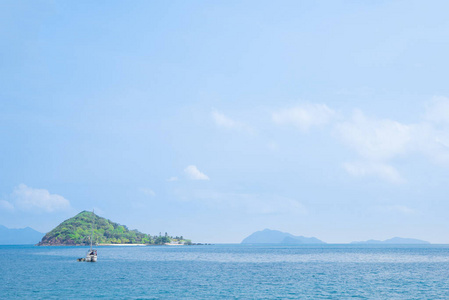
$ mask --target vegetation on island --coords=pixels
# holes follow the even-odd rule
[[[174,237],[170,236],[166,233],[163,235],[154,236],[139,232],[138,230],[129,230],[125,225],[121,225],[104,218],[100,217],[92,212],[84,211],[77,215],[63,222],[44,236],[38,245],[89,245],[92,232],[92,224],[94,224],[93,232],[93,244],[137,244],[160,245],[170,243],[187,244],[191,244],[191,241],[178,236]]]

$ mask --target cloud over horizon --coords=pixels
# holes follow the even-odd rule
[[[194,180],[210,180],[210,178],[205,174],[198,170],[198,168],[194,165],[188,165],[184,170],[184,172],[189,179]]]
[[[279,125],[292,125],[302,132],[307,132],[313,127],[319,127],[323,129],[330,130],[340,143],[345,146],[355,154],[354,160],[342,163],[343,168],[349,174],[356,177],[374,176],[392,183],[402,183],[406,181],[394,166],[394,160],[414,152],[425,156],[434,163],[442,165],[449,166],[449,98],[439,96],[433,98],[428,102],[422,115],[418,116],[415,123],[406,124],[396,120],[366,116],[362,110],[354,109],[350,117],[346,117],[339,115],[337,119],[335,110],[324,104],[303,104],[287,109],[278,110],[272,114],[272,121]]]
[[[347,162],[343,164],[344,169],[353,176],[359,177],[370,176],[374,175],[384,180],[394,183],[402,183],[406,181],[400,176],[400,172],[387,162],[398,155],[406,153],[409,145],[412,139],[411,127],[392,120],[384,119],[380,120],[366,117],[360,110],[355,110],[350,120],[338,123],[334,127],[337,136],[342,143],[354,151],[360,157],[354,162]]]
[[[7,211],[12,211],[14,210],[14,206],[9,202],[4,200],[0,200],[0,208],[1,208]]]
[[[215,123],[218,127],[223,128],[230,130],[234,130],[245,131],[250,133],[253,132],[252,128],[246,124],[238,121],[236,121],[219,112],[215,110],[211,113],[213,119]]]
[[[425,120],[432,122],[449,124],[449,98],[447,97],[440,96],[436,96],[432,98],[432,99],[426,106],[426,111],[424,117]]]
[[[338,136],[342,142],[357,152],[363,158],[375,161],[383,161],[403,153],[407,150],[407,145],[412,139],[410,126],[408,126],[392,120],[384,119],[380,120],[367,118],[360,110],[355,110],[351,119],[348,121],[337,123],[335,128]]]
[[[283,125],[292,125],[296,127],[300,130],[304,132],[308,131],[312,127],[317,126],[317,127],[325,125],[331,122],[335,115],[335,112],[326,105],[324,104],[304,104],[287,109],[282,109],[277,111],[272,114],[272,119],[276,124]]]
[[[384,163],[376,162],[347,162],[343,164],[344,169],[351,175],[357,177],[361,177],[365,176],[374,175],[392,183],[404,183],[405,181],[401,176],[397,170],[392,166]]]
[[[57,211],[68,211],[71,207],[69,200],[65,199],[63,196],[55,194],[51,194],[48,190],[44,189],[37,189],[29,187],[24,184],[20,184],[16,187],[15,187],[11,195],[11,201],[6,201],[2,200],[0,203],[1,206],[11,211],[17,209],[22,211],[41,212],[45,212],[49,213]]]

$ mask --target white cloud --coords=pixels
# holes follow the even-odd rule
[[[367,117],[361,110],[354,110],[353,115],[345,120],[339,117],[337,122],[335,111],[323,104],[308,104],[278,111],[272,114],[273,121],[278,124],[293,125],[302,131],[307,131],[312,127],[326,124],[332,122],[335,135],[339,140],[356,154],[353,162],[343,164],[344,169],[353,176],[376,176],[390,182],[399,183],[405,181],[393,164],[394,159],[410,154],[420,154],[425,156],[435,163],[449,166],[449,97],[434,97],[426,107],[423,119],[415,123],[405,124],[395,120]]]
[[[383,179],[392,183],[403,183],[404,180],[396,169],[390,165],[384,163],[374,162],[352,162],[348,163],[344,163],[343,166],[346,171],[350,174],[357,177],[368,176],[373,176],[371,175],[377,176]]]
[[[156,193],[152,190],[148,188],[140,188],[140,191],[146,195],[152,197],[156,196]]]
[[[194,180],[209,180],[209,177],[205,174],[198,170],[198,168],[194,165],[190,165],[184,169],[184,171],[188,178]]]
[[[235,121],[227,117],[223,114],[216,111],[212,111],[212,116],[215,122],[218,126],[227,128],[231,129],[237,127],[238,127],[238,123]]]
[[[351,119],[345,122],[340,122],[335,125],[335,131],[338,138],[347,146],[356,152],[359,157],[356,162],[343,163],[344,169],[350,174],[357,177],[368,176],[376,176],[392,183],[401,183],[405,182],[397,169],[393,167],[389,161],[413,150],[415,126],[403,124],[393,120],[368,118],[360,110],[355,110]]]
[[[413,142],[411,146],[412,150],[427,156],[433,163],[438,164],[449,166],[449,127],[443,128],[436,128],[433,124],[424,122],[424,123],[417,124],[412,127],[413,131]]]
[[[423,122],[414,125],[413,130],[414,142],[413,146],[415,151],[419,152],[429,157],[433,163],[449,166],[449,98],[438,96],[440,97],[435,97],[427,104]]]
[[[369,117],[359,110],[354,110],[350,118],[346,118],[324,104],[305,104],[287,109],[281,109],[272,113],[272,121],[277,124],[294,126],[300,130],[305,132],[316,126],[332,125],[334,135],[341,143],[349,148],[356,155],[347,163],[343,164],[344,169],[353,176],[374,176],[390,182],[397,183],[406,182],[395,165],[395,160],[411,154],[423,155],[436,164],[449,166],[449,97],[434,97],[427,105],[421,119],[414,123],[404,123],[393,119]],[[230,129],[242,129],[245,125],[230,118],[221,113],[215,111],[211,114],[218,126]],[[270,150],[278,150],[279,148],[275,140],[266,145]],[[194,178],[195,169],[191,169],[189,177]]]
[[[48,190],[42,189],[36,189],[29,187],[24,184],[21,184],[15,188],[12,194],[13,202],[15,207],[21,210],[28,211],[34,211],[38,212],[43,211],[45,212],[62,211],[70,209],[70,202],[62,196],[55,194],[50,194]]]
[[[178,177],[174,176],[172,178],[171,176],[168,180],[167,178],[167,181],[171,182],[179,180],[178,179]]]
[[[272,114],[272,120],[276,123],[282,125],[292,125],[297,127],[302,131],[308,131],[311,127],[316,126],[322,126],[330,122],[335,116],[335,112],[326,105],[324,104],[303,104],[305,105],[297,106],[292,108],[280,110]]]
[[[212,113],[212,117],[216,125],[219,127],[232,130],[239,130],[243,131],[252,132],[252,129],[247,125],[241,122],[236,121],[232,119],[217,111],[213,111]]]
[[[426,107],[425,120],[432,122],[439,123],[448,123],[449,125],[449,98],[440,96],[436,96],[438,97],[434,97]]]
[[[0,200],[0,209],[2,209],[8,211],[12,211],[14,210],[14,206],[9,202],[4,200]]]
[[[336,130],[337,134],[344,143],[354,150],[361,156],[367,159],[379,161],[389,159],[397,155],[405,152],[412,138],[411,127],[392,120],[385,119],[381,120],[371,119],[368,118],[360,111],[356,109],[351,120],[347,122],[343,122],[336,125]]]

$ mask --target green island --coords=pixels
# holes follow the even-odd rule
[[[92,232],[92,225],[94,220],[93,243],[98,245],[119,244],[165,245],[167,244],[174,245],[192,245],[191,241],[180,236],[173,237],[165,233],[165,235],[153,236],[148,234],[142,233],[137,230],[129,230],[127,227],[98,216],[92,212],[84,211],[75,216],[66,220],[45,235],[37,245],[40,246],[52,246],[65,245],[69,246],[78,245],[89,245]]]

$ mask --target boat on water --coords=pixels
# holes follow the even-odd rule
[[[87,262],[96,262],[97,260],[97,250],[93,249],[91,249],[87,252],[85,260]]]
[[[93,210],[92,219],[93,217],[92,223],[92,227],[91,225],[92,231],[90,239],[90,248],[88,252],[87,253],[85,258],[79,258],[78,261],[93,262],[97,262],[97,250],[92,248],[93,240],[94,227],[95,219],[95,215]]]

